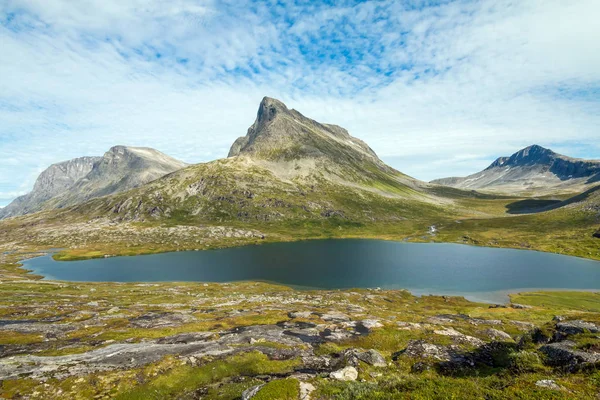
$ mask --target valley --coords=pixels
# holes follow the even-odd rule
[[[543,166],[531,166],[524,152],[513,160],[527,159],[526,171],[501,189],[453,187],[416,180],[383,163],[368,145],[338,126],[319,123],[266,96],[248,133],[234,142],[227,158],[194,165],[184,164],[152,149],[115,146],[105,156],[87,160],[85,164],[59,163],[42,174],[33,192],[7,207],[0,222],[0,377],[3,398],[234,399],[431,398],[443,393],[455,398],[505,398],[594,399],[600,387],[598,339],[600,310],[597,292],[545,292],[510,294],[510,302],[480,303],[445,295],[414,296],[407,291],[376,288],[300,291],[284,286],[255,282],[218,283],[210,282],[76,282],[45,280],[21,268],[20,261],[57,249],[54,258],[62,262],[189,250],[198,251],[315,239],[377,239],[393,241],[447,243],[541,251],[600,260],[600,199],[595,182],[565,182],[549,191],[514,190],[515,186],[533,188],[530,182]],[[364,271],[375,274],[378,269],[365,262]]]

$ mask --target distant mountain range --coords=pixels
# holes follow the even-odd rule
[[[454,177],[435,180],[431,183],[467,190],[480,190],[525,195],[529,194],[570,193],[583,192],[589,185],[600,182],[600,161],[576,159],[561,155],[541,146],[533,145],[519,151],[509,157],[501,157],[494,161],[489,167],[482,171],[466,177]]]
[[[136,147],[114,146],[101,157],[82,157],[54,164],[41,173],[37,179],[31,192],[16,199],[8,205],[0,210],[0,218],[4,218],[32,213],[38,211],[65,207],[75,205],[90,199],[121,192],[140,186],[188,165],[153,149]]]

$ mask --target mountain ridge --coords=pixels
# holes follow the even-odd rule
[[[433,180],[431,183],[448,186],[460,189],[481,190],[500,192],[513,192],[534,194],[555,191],[569,193],[581,192],[588,185],[600,180],[600,161],[579,159],[562,155],[538,145],[532,145],[518,151],[509,157],[500,157],[482,171],[465,177],[452,177]]]
[[[26,195],[16,199],[0,211],[0,218],[4,218],[27,214],[39,211],[72,206],[90,199],[125,191],[152,181],[187,165],[156,150],[144,147],[135,147],[118,145],[111,147],[102,157],[83,157],[54,164],[49,167],[40,174],[31,192]]]

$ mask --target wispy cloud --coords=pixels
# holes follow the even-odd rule
[[[279,98],[312,118],[345,126],[351,133],[367,141],[380,155],[398,169],[422,179],[471,173],[487,165],[492,159],[536,142],[575,156],[600,158],[600,57],[597,1],[527,0],[386,1],[296,2],[209,1],[67,0],[7,0],[0,5],[0,205],[31,187],[37,174],[51,163],[83,155],[98,155],[116,143],[151,146],[191,163],[225,156],[231,142],[251,125],[260,97],[267,95]]]

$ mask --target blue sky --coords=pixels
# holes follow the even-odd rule
[[[192,164],[226,156],[230,144],[252,124],[260,99],[266,95],[283,100],[288,105],[317,120],[344,126],[354,135],[366,141],[390,165],[422,180],[477,172],[497,157],[536,143],[576,157],[600,158],[600,10],[598,0],[314,1],[90,0],[3,0],[0,7],[0,206],[30,190],[38,173],[52,163],[84,155],[100,155],[114,144],[153,147]]]

